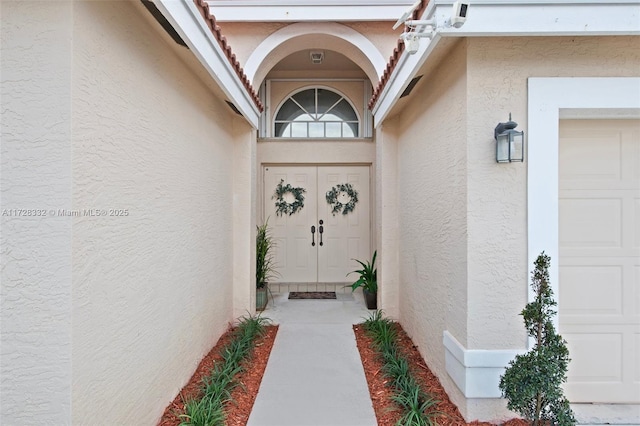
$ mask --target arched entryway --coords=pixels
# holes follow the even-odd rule
[[[271,69],[288,56],[306,49],[326,49],[337,52],[349,58],[360,67],[373,85],[377,83],[387,64],[384,56],[368,38],[348,26],[336,23],[326,22],[324,23],[298,23],[286,26],[267,37],[252,53],[245,64],[244,71],[255,88],[260,86]]]
[[[257,148],[258,198],[258,222],[268,220],[277,241],[276,262],[280,268],[280,275],[273,283],[278,290],[287,291],[293,285],[297,291],[303,284],[312,290],[341,290],[348,281],[347,273],[359,266],[353,259],[370,259],[375,246],[373,239],[373,226],[375,146],[372,134],[372,120],[367,104],[372,88],[385,66],[383,56],[365,36],[345,25],[334,23],[307,23],[289,25],[268,37],[254,50],[244,69],[258,88],[265,107],[260,128]],[[278,205],[297,203],[295,211],[278,211]],[[351,206],[348,210],[333,211],[338,203]]]

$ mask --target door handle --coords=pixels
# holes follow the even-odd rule
[[[315,233],[316,229],[315,226],[311,226],[312,242],[312,246],[315,246],[315,242],[314,237],[315,239]]]
[[[324,229],[322,225],[320,225],[318,229],[319,231],[319,246],[323,246],[322,235],[324,231]],[[323,222],[321,221],[320,221],[321,223]]]

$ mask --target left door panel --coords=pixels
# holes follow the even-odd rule
[[[264,204],[265,208],[264,217],[268,219],[272,234],[276,243],[275,260],[279,274],[272,282],[286,283],[301,282],[317,282],[317,249],[312,244],[311,225],[316,223],[317,207],[317,167],[302,167],[270,166],[264,168]],[[276,187],[281,181],[295,188],[302,188],[306,191],[304,195],[304,206],[294,214],[290,215],[285,213],[277,215],[275,204],[273,197]]]

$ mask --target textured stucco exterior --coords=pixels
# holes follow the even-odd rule
[[[524,350],[528,342],[518,314],[527,302],[527,280],[531,266],[527,264],[527,161],[503,165],[495,162],[493,128],[511,112],[520,129],[527,130],[527,78],[544,76],[636,76],[640,74],[640,56],[637,37],[542,37],[537,38],[484,38],[464,39],[451,50],[435,69],[430,68],[412,93],[409,101],[387,121],[394,124],[397,147],[399,245],[400,319],[430,366],[439,377],[453,400],[467,419],[497,420],[510,416],[502,400],[495,398],[466,398],[450,376],[445,365],[445,349],[441,342],[446,330],[468,351]]]
[[[155,424],[164,410],[235,316],[252,310],[251,257],[255,204],[252,195],[255,185],[255,132],[185,65],[175,50],[148,20],[146,9],[132,2],[3,2],[2,85],[3,104],[2,209],[43,208],[56,213],[37,219],[3,217],[2,336],[2,424]],[[247,214],[232,214],[236,208]]]
[[[10,214],[1,216],[1,227],[0,354],[0,424],[69,424],[71,420],[71,330],[72,260],[71,245],[73,220],[69,217],[52,217],[58,209],[72,208],[71,92],[72,19],[70,2],[38,2],[0,2],[0,12],[2,16],[0,65],[2,167],[0,181],[2,211],[9,210]],[[16,216],[15,209],[39,210],[44,216]]]
[[[388,316],[399,319],[466,419],[499,420],[510,416],[503,400],[491,396],[485,380],[482,397],[469,397],[450,363],[453,348],[491,362],[458,366],[465,370],[501,370],[507,356],[526,347],[527,339],[518,314],[527,301],[528,257],[527,194],[534,182],[527,182],[528,162],[495,164],[493,128],[510,114],[527,133],[529,77],[611,77],[640,76],[640,37],[444,37],[417,74],[425,74],[410,95],[397,101],[385,122],[375,123],[374,137],[344,141],[256,141],[256,130],[225,104],[225,93],[190,51],[175,44],[138,1],[95,1],[17,2],[0,2],[2,131],[1,186],[2,217],[0,313],[0,424],[153,424],[233,318],[255,311],[255,224],[263,206],[262,171],[265,165],[328,164],[371,165],[372,246],[378,250],[379,304]],[[265,121],[270,124],[275,107],[295,88],[308,85],[333,85],[350,98],[363,119],[368,88],[361,83],[329,79],[371,77],[376,61],[366,54],[389,58],[402,28],[392,32],[390,22],[222,23],[222,28],[241,64],[247,64],[262,42],[279,31],[296,26],[296,36],[286,40],[286,52],[315,47],[340,51],[364,69],[311,74],[299,69],[268,72],[281,58],[277,54],[260,64],[256,87],[265,78],[314,78],[322,82],[274,82]]]
[[[457,45],[435,73],[428,76],[428,80],[413,92],[404,113],[397,117],[397,180],[399,260],[398,264],[400,285],[399,314],[401,322],[431,368],[438,373],[444,372],[444,353],[440,344],[443,330],[448,329],[465,339],[467,332],[466,320],[467,314],[467,227],[466,220],[467,190],[466,185],[467,173],[466,130],[466,45],[462,43]],[[452,398],[460,401],[460,394],[445,374],[439,374]],[[455,126],[441,124],[453,119],[457,122]]]
[[[469,253],[473,254],[469,259],[469,290],[468,347],[472,349],[492,347],[498,349],[513,347],[515,341],[521,347],[527,345],[520,331],[520,320],[513,321],[526,302],[527,290],[525,285],[531,265],[527,265],[526,204],[527,191],[526,168],[518,163],[499,168],[494,161],[494,152],[484,147],[492,147],[491,124],[506,120],[510,111],[521,129],[527,130],[527,78],[532,77],[619,77],[640,75],[640,39],[636,37],[546,37],[542,38],[485,38],[469,40],[468,70],[469,104],[468,126],[469,178]],[[489,52],[502,52],[498,57],[490,57]]]

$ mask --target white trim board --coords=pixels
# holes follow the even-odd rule
[[[501,398],[499,387],[500,378],[509,362],[517,355],[525,352],[525,350],[467,350],[449,331],[443,331],[443,342],[445,349],[445,369],[456,385],[466,398]]]
[[[443,36],[467,37],[476,36],[557,36],[634,35],[640,34],[640,3],[636,1],[573,1],[569,2],[535,1],[472,1],[468,11],[467,20],[461,28],[454,28],[446,22],[451,16],[453,0],[434,0],[429,3],[424,15],[435,19]]]
[[[559,270],[558,179],[559,121],[565,110],[571,118],[613,118],[613,114],[618,113],[620,118],[640,117],[640,76],[626,78],[528,78],[528,85],[528,174],[528,265],[532,265],[542,250],[553,259],[549,270],[552,289],[559,306]],[[533,294],[529,288],[529,301],[533,300]]]
[[[312,21],[396,21],[413,2],[413,0],[386,0],[382,1],[364,0],[317,0],[301,2],[297,0],[264,1],[260,0],[207,0],[217,19],[221,22],[289,22]]]

